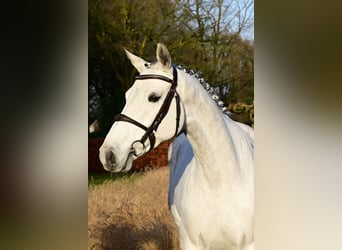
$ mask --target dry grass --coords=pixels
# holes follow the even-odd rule
[[[138,177],[132,177],[122,180],[107,182],[98,186],[90,186],[88,196],[88,249],[101,249],[133,250],[137,249],[154,250],[169,250],[180,249],[178,243],[178,235],[170,212],[167,203],[168,179],[169,177],[168,168],[161,168],[161,169],[150,171],[145,175]]]

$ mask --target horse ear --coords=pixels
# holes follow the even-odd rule
[[[143,59],[133,54],[124,48],[124,50],[128,59],[129,59],[132,64],[137,70],[140,73],[145,67],[146,69],[146,65],[150,63],[147,62]]]
[[[157,45],[157,49],[156,53],[157,61],[164,66],[168,68],[172,67],[171,66],[171,57],[169,52],[167,48],[164,44],[158,43]]]

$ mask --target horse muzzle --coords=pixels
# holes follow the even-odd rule
[[[134,158],[134,154],[130,151],[126,154],[119,154],[115,152],[112,148],[106,148],[102,147],[100,148],[99,157],[101,162],[105,170],[109,171],[110,172],[126,172],[130,170],[131,169]],[[126,155],[123,157],[119,157],[119,155]]]

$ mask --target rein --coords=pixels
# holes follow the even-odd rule
[[[144,80],[155,79],[165,81],[171,84],[170,88],[161,107],[151,125],[147,127],[139,122],[123,114],[117,114],[114,119],[114,121],[119,121],[128,122],[146,131],[142,138],[133,142],[131,146],[131,151],[136,157],[140,156],[144,154],[146,150],[145,142],[148,138],[150,142],[150,146],[149,151],[154,148],[155,140],[155,136],[154,134],[157,130],[162,121],[168,112],[173,98],[175,98],[176,102],[176,128],[175,133],[173,137],[176,137],[179,128],[180,112],[180,99],[178,94],[176,90],[177,84],[177,70],[175,66],[176,65],[172,65],[173,71],[173,79],[160,75],[152,74],[140,75],[136,76],[136,80]],[[141,148],[141,152],[137,152],[140,145]]]

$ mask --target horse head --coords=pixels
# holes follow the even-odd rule
[[[158,44],[156,52],[157,61],[153,63],[148,62],[141,58],[125,50],[127,57],[139,73],[133,85],[127,91],[125,95],[126,103],[121,113],[116,116],[114,123],[100,148],[100,160],[106,170],[113,172],[125,171],[129,171],[134,160],[156,147],[162,142],[170,139],[181,132],[184,124],[184,109],[177,91],[177,69],[171,62],[171,58],[168,50],[164,45]]]

